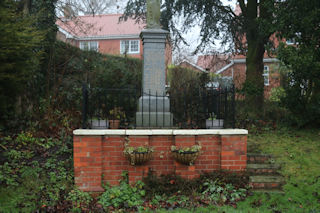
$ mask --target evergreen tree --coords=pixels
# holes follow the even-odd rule
[[[17,101],[17,97],[25,95],[25,91],[29,89],[30,82],[36,74],[40,63],[41,56],[43,55],[43,51],[41,51],[41,44],[44,39],[44,34],[35,27],[34,16],[25,17],[19,9],[18,3],[10,0],[5,0],[0,2],[0,65],[0,120],[4,121],[6,116],[15,113],[15,106]]]
[[[25,0],[17,1],[5,0],[0,2],[0,31],[0,64],[0,114],[1,120],[5,125],[8,120],[13,120],[16,115],[23,112],[27,109],[36,109],[39,107],[34,107],[44,95],[44,92],[49,90],[50,86],[50,69],[52,61],[53,49],[56,37],[57,28],[55,24],[56,19],[55,12],[55,4],[56,0]]]
[[[277,11],[278,17],[276,26],[277,26],[280,37],[284,37],[291,41],[294,45],[286,45],[286,43],[281,43],[278,50],[278,57],[284,64],[289,69],[287,81],[285,85],[286,97],[283,98],[284,103],[290,110],[294,116],[293,117],[298,125],[302,126],[310,124],[320,124],[320,47],[320,0],[291,0],[289,1],[283,2]]]

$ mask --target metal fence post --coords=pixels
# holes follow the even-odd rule
[[[225,120],[224,124],[224,128],[226,124],[226,120],[227,121],[229,116],[228,113],[229,115],[228,110],[228,88],[226,88],[228,87],[224,88],[224,122]]]
[[[137,107],[136,102],[138,100],[138,104],[139,106],[139,101],[137,98],[137,93],[138,89],[136,86],[134,89],[134,101],[133,102]],[[136,113],[134,115],[134,129],[136,129]],[[133,108],[136,109],[135,112],[137,111],[138,108]]]
[[[235,87],[233,83],[232,90],[232,109],[233,113],[232,126],[233,130],[235,127]]]
[[[87,121],[88,105],[88,92],[86,83],[83,83],[82,88],[83,99],[82,110],[82,128],[85,129],[87,128]]]

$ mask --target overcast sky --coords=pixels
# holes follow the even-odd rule
[[[184,54],[188,56],[187,57],[191,62],[196,63],[197,57],[199,55],[205,54],[205,52],[199,52],[196,56],[192,55],[192,53],[200,43],[200,24],[192,28],[190,28],[189,32],[186,33],[185,36],[186,39],[189,44],[189,46],[184,45],[180,45],[181,50],[182,48],[182,53],[180,53],[176,51],[174,52],[174,56],[176,56],[180,54]],[[208,46],[207,50],[205,51],[212,52],[223,52],[224,48],[220,45],[220,41],[216,39],[215,44],[216,42],[215,46]],[[237,1],[235,0],[222,0],[225,6],[226,5],[230,5],[234,10]]]

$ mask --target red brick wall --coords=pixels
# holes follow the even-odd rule
[[[157,175],[175,173],[185,178],[190,179],[197,177],[203,172],[209,172],[222,169],[232,171],[241,171],[246,169],[247,139],[247,135],[149,135],[131,135],[127,136],[121,135],[99,136],[82,135],[74,135],[74,160],[75,182],[80,189],[86,191],[102,191],[101,182],[107,182],[112,185],[118,185],[123,171],[128,171],[129,179],[131,183],[141,179],[146,176],[149,170],[154,171]],[[126,136],[130,141],[130,146],[143,146],[148,145],[154,148],[153,158],[144,165],[136,166],[130,165],[123,153]],[[171,146],[174,145],[181,147],[191,146],[199,143],[202,147],[201,152],[193,166],[183,165],[174,161],[171,152]]]
[[[99,42],[99,52],[103,54],[109,54],[116,55],[120,55],[120,39],[107,39],[103,40],[94,40]],[[168,42],[166,44],[165,55],[165,59],[166,67],[170,64],[172,63],[172,49]],[[140,41],[140,52],[137,54],[128,54],[129,57],[140,58],[138,59],[143,59],[143,43],[141,39]],[[74,41],[73,39],[74,43],[73,46],[78,46],[79,48],[79,41]],[[125,40],[137,40],[135,39],[122,39]],[[64,41],[62,38],[60,40]]]
[[[57,40],[58,40],[62,41],[71,45],[74,46],[78,47],[78,45],[77,41],[71,38],[67,38],[66,35],[59,31],[58,30],[56,36]]]
[[[101,53],[108,54],[119,55],[120,53],[120,40],[118,39],[111,39],[109,40],[99,40],[99,52]],[[140,53],[136,54],[128,54],[129,57],[133,57],[141,59],[143,58],[143,47],[141,39],[140,41]],[[126,40],[131,40],[129,39],[123,39]],[[137,40],[135,39],[130,39],[133,40]]]
[[[233,65],[233,66],[221,73],[222,76],[232,76],[232,69],[233,71],[233,80],[236,88],[241,89],[244,82],[245,82],[246,78],[246,64],[244,63],[237,63]],[[265,85],[264,88],[264,96],[267,100],[270,96],[272,88],[275,88],[280,86],[280,79],[279,64],[277,63],[264,63],[265,66],[269,66],[269,85]],[[240,98],[240,99],[244,97],[238,96],[236,97]]]

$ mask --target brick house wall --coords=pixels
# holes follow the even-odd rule
[[[223,55],[219,54],[221,55],[199,55],[197,61],[197,65],[201,67],[205,70],[215,73],[216,72],[225,66],[230,63],[230,56],[228,55]]]
[[[209,72],[204,69],[196,65],[191,63],[191,62],[186,61],[182,61],[179,65],[181,67],[194,70],[198,72]]]
[[[224,71],[219,73],[222,76],[232,76],[236,88],[241,89],[244,82],[245,82],[246,76],[246,66],[245,61],[241,63],[235,63],[230,67]],[[268,66],[269,70],[269,83],[268,85],[264,85],[264,96],[267,100],[270,97],[272,88],[275,88],[280,86],[280,80],[279,63],[277,62],[266,62],[265,61],[264,66]]]
[[[65,34],[60,31],[57,31],[57,35],[56,36],[57,40],[70,44],[70,45],[78,47],[78,42],[76,40],[68,38],[67,37]]]
[[[129,182],[133,183],[141,179],[151,171],[155,172],[157,175],[174,173],[188,179],[197,178],[202,172],[210,172],[218,170],[225,170],[233,172],[243,171],[246,169],[247,153],[247,130],[231,129],[223,130],[74,130],[74,161],[75,183],[81,190],[94,192],[103,191],[101,184],[107,182],[111,185],[118,185],[123,171],[128,171],[129,178]],[[130,165],[128,160],[124,157],[124,145],[126,141],[130,141],[128,145],[133,147],[142,146],[150,146],[154,148],[153,158],[144,165],[136,166]],[[171,146],[188,147],[199,143],[202,147],[200,154],[195,162],[193,166],[183,165],[176,162],[171,153]]]
[[[98,43],[98,51],[103,54],[109,54],[116,55],[120,55],[120,44],[121,40],[138,40],[136,39],[107,39],[103,40],[96,40]],[[139,52],[140,53],[134,54],[126,54],[130,57],[132,57],[142,59],[143,57],[143,48],[142,41],[139,39],[140,40],[139,45],[140,43]],[[79,43],[78,46],[79,48]]]
[[[120,44],[121,40],[138,40],[136,39],[105,39],[103,40],[90,40],[93,41],[97,41],[98,43],[98,52],[99,52],[103,54],[122,55],[120,53]],[[166,42],[165,57],[165,61],[166,65],[168,65],[172,63],[172,48],[170,44]],[[127,56],[136,58],[143,59],[143,43],[141,39],[139,39],[140,42],[139,53],[135,54],[127,54]],[[79,47],[79,44],[80,40],[68,39],[63,39],[63,35],[58,37],[60,38],[56,37],[60,40],[70,44],[74,46]]]

